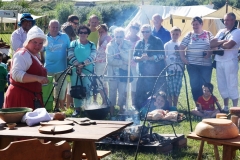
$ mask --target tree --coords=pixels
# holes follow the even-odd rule
[[[55,14],[56,14],[56,18],[59,20],[60,24],[62,24],[67,21],[69,15],[73,14],[74,9],[72,3],[66,3],[60,2],[62,3],[58,3],[56,7]]]

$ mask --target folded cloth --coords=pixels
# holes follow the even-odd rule
[[[28,124],[26,125],[31,126],[41,123],[39,122],[43,122],[50,121],[51,119],[50,115],[48,113],[45,108],[38,108],[32,112],[28,112],[23,116],[22,121],[22,122]]]

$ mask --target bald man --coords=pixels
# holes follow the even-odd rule
[[[152,17],[152,19],[154,26],[152,33],[152,35],[157,37],[161,39],[163,43],[164,44],[169,41],[171,40],[170,32],[162,26],[163,19],[162,18],[159,14],[154,14]]]

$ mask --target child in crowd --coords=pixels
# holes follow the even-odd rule
[[[170,32],[171,32],[171,37],[172,39],[164,45],[166,60],[167,65],[171,65],[168,67],[167,74],[169,75],[167,78],[167,90],[169,105],[171,106],[171,110],[177,110],[177,107],[178,99],[182,85],[183,70],[184,66],[182,61],[181,60],[179,52],[179,47],[180,43],[178,40],[181,35],[181,31],[180,28],[176,27],[173,27]]]
[[[0,108],[2,108],[4,100],[4,93],[6,85],[7,70],[6,70],[4,66],[6,65],[1,65],[5,63],[2,63],[3,55],[0,51]]]
[[[151,103],[150,105],[149,112],[150,112],[157,109],[168,110],[170,110],[169,103],[167,99],[167,97],[165,93],[161,91],[158,93],[157,94],[157,95],[152,98],[154,98]],[[141,117],[145,116],[147,112],[147,109],[148,105],[147,105],[150,100],[149,98],[147,102],[144,106],[144,107],[141,108],[140,113]]]
[[[3,54],[0,50],[0,66],[3,66],[6,70],[7,68],[7,67],[5,63],[3,63]]]
[[[155,96],[155,100],[152,104],[151,102],[151,105],[149,109],[149,113],[150,112],[156,109],[170,110],[169,105],[169,101],[168,103],[167,97],[165,93],[161,91],[162,92],[157,93],[156,98]]]
[[[12,65],[11,67],[12,63],[12,59],[9,59],[7,62],[7,69],[8,73],[7,77],[8,87],[10,84],[10,72]]]
[[[216,97],[212,95],[213,89],[213,85],[210,83],[205,83],[202,87],[203,91],[203,95],[198,98],[197,103],[196,101],[197,107],[193,110],[191,112],[192,114],[203,118],[215,118],[217,113],[219,113],[219,110],[217,109],[215,109],[215,101],[219,107],[220,106]]]

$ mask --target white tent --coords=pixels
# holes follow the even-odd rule
[[[184,36],[190,31],[192,31],[191,20],[193,17],[197,16],[202,17],[215,11],[217,11],[213,9],[213,5],[209,5],[189,6],[184,6],[180,7],[172,6],[166,6],[149,5],[145,5],[141,6],[137,14],[136,15],[130,22],[126,28],[126,30],[128,30],[132,22],[138,22],[141,24],[150,24],[152,25],[151,19],[153,15],[157,13],[163,16],[163,20],[164,18],[163,25],[166,29],[170,30],[172,27],[171,21],[173,22],[173,26],[175,26],[179,27],[182,31],[182,36],[180,39]],[[203,19],[203,24],[204,22],[203,29],[210,31],[214,36],[218,31],[218,30],[224,28],[224,24],[218,19]]]

